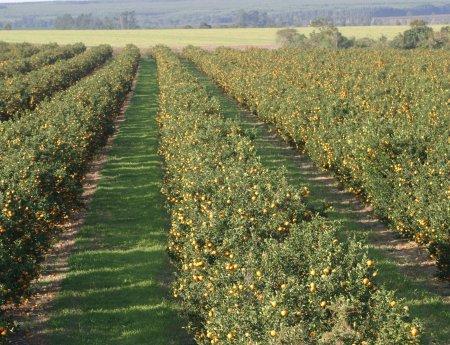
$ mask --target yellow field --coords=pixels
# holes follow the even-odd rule
[[[56,42],[62,44],[78,42],[83,42],[87,45],[97,45],[103,43],[108,43],[115,47],[122,47],[128,43],[132,43],[144,48],[158,44],[163,44],[175,47],[184,46],[190,44],[200,46],[240,46],[253,45],[266,46],[275,45],[276,33],[280,28],[229,28],[221,29],[159,29],[137,30],[14,30],[10,31],[0,30],[0,41],[41,43]],[[407,26],[355,26],[353,27],[343,27],[339,28],[344,35],[359,38],[364,37],[377,38],[384,35],[390,38],[407,29]],[[308,34],[314,29],[307,27],[297,29],[302,33]],[[434,28],[439,29],[440,25]]]

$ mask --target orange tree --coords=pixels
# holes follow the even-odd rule
[[[321,167],[332,170],[350,189],[366,198],[374,207],[379,216],[391,222],[397,232],[427,246],[437,260],[441,275],[448,278],[450,271],[449,148],[448,141],[450,128],[448,83],[449,55],[448,51],[423,51],[405,52],[393,50],[382,51],[353,49],[344,51],[287,49],[274,51],[253,49],[243,52],[230,49],[219,49],[214,54],[190,47],[184,53],[239,101],[277,129],[282,136],[307,153]]]
[[[161,136],[160,152],[165,161],[166,175],[163,191],[167,198],[171,215],[169,251],[178,269],[177,278],[173,286],[173,295],[181,300],[189,319],[189,328],[199,344],[329,344],[333,343],[376,344],[418,344],[420,339],[418,322],[411,322],[401,302],[396,301],[393,293],[377,285],[377,272],[373,261],[367,257],[367,249],[357,241],[342,242],[338,240],[336,225],[322,217],[309,206],[303,189],[289,185],[284,174],[264,168],[257,157],[251,140],[235,121],[223,119],[218,108],[218,103],[181,64],[177,57],[168,48],[158,47],[153,52],[158,64],[158,78],[160,86],[160,112],[158,118]]]
[[[0,42],[0,63],[8,60],[24,58],[29,57],[33,55],[55,45],[51,44],[45,45],[39,47],[35,45],[28,43],[14,43]]]
[[[42,103],[36,111],[26,114],[18,120],[0,123],[0,215],[0,307],[6,303],[20,302],[23,297],[29,294],[31,281],[36,278],[44,255],[52,243],[60,224],[67,219],[71,212],[80,205],[81,183],[88,162],[93,153],[103,142],[111,127],[113,118],[117,113],[129,89],[137,67],[139,58],[139,50],[134,46],[128,46],[109,64],[65,91],[57,94],[53,99]]]
[[[21,74],[26,73],[44,66],[52,64],[59,60],[65,60],[73,57],[78,54],[82,53],[86,48],[84,44],[80,43],[60,47],[56,45],[51,48],[43,50],[29,57],[14,59],[0,62],[0,77],[2,78],[11,77],[17,74]]]
[[[68,60],[58,62],[23,75],[17,75],[3,81],[3,85],[0,88],[0,120],[8,119],[24,111],[29,109],[33,110],[41,101],[51,96],[56,92],[66,88],[90,73],[111,58],[112,54],[112,48],[108,45],[101,45],[91,49]]]

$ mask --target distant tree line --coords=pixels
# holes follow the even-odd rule
[[[11,23],[13,28],[46,28],[69,29],[120,29],[170,27],[273,27],[306,26],[316,18],[326,18],[337,26],[356,25],[391,24],[401,24],[410,17],[425,16],[429,22],[438,23],[446,23],[450,14],[450,3],[439,5],[425,5],[402,8],[386,6],[338,7],[330,6],[320,9],[302,9],[299,5],[299,10],[273,12],[262,11],[257,9],[249,11],[233,11],[216,13],[212,10],[199,12],[195,10],[188,14],[140,13],[139,10],[119,13],[115,15],[103,16],[87,13],[76,16],[69,13],[53,18],[46,15],[28,15],[12,19],[6,17],[4,22],[0,21],[0,27],[4,26],[7,20]]]
[[[443,14],[425,15],[413,16],[391,17],[372,17],[372,25],[408,25],[411,21],[416,20],[423,20],[431,24],[445,24],[450,23],[450,14]]]
[[[139,28],[137,23],[135,11],[127,11],[121,13],[115,17],[104,17],[102,18],[96,17],[91,14],[82,14],[75,17],[69,14],[65,14],[56,18],[53,26],[57,29],[135,29]]]
[[[255,10],[253,11],[239,11],[234,20],[234,24],[238,27],[266,27],[273,26],[274,22],[272,17],[267,14],[266,12]]]
[[[444,14],[450,14],[450,4],[440,5],[441,6],[426,5],[409,8],[379,7],[379,8],[368,7],[350,8],[335,8],[295,11],[269,14],[266,12],[256,10],[248,12],[241,11],[235,15],[234,22],[237,26],[245,27],[290,26],[307,26],[312,21],[317,18],[325,18],[339,26],[354,25],[369,25],[374,24],[375,18],[403,17],[420,16],[434,16],[438,17]]]
[[[422,20],[415,20],[410,23],[410,29],[398,35],[390,41],[384,36],[377,40],[366,38],[357,39],[345,37],[332,22],[324,19],[320,19],[312,22],[311,24],[315,29],[308,37],[291,28],[282,29],[277,32],[277,41],[280,45],[284,46],[308,48],[314,48],[345,49],[355,47],[361,48],[382,47],[388,47],[400,49],[413,49],[418,48],[441,49],[450,49],[450,26],[445,26],[439,31],[435,31]]]

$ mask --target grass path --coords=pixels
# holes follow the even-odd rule
[[[114,142],[85,222],[78,236],[75,250],[69,260],[69,272],[55,301],[46,329],[49,344],[77,345],[82,344],[111,344],[130,345],[151,344],[155,345],[190,344],[181,327],[177,305],[170,298],[167,287],[171,274],[169,261],[166,252],[166,238],[168,218],[164,208],[164,200],[160,192],[163,175],[162,165],[157,152],[158,145],[156,117],[157,112],[158,88],[156,76],[156,63],[152,60],[143,60],[140,70],[134,96],[126,112],[126,117]]]
[[[410,263],[402,263],[386,251],[395,250],[376,245],[373,236],[389,236],[390,232],[375,228],[383,226],[373,218],[371,213],[358,206],[351,194],[340,191],[334,181],[330,177],[316,169],[310,160],[305,156],[301,156],[288,147],[277,135],[272,134],[267,126],[258,121],[256,117],[242,110],[236,102],[223,92],[211,79],[201,72],[189,61],[182,59],[186,67],[199,78],[210,94],[219,100],[223,114],[228,117],[236,119],[244,127],[252,130],[255,134],[255,146],[263,164],[272,169],[285,169],[292,185],[306,185],[310,189],[312,202],[325,202],[333,207],[329,214],[329,218],[341,222],[344,236],[355,235],[371,244],[369,248],[371,257],[376,260],[380,273],[380,279],[385,286],[398,291],[398,296],[404,298],[411,311],[412,315],[419,318],[425,323],[427,330],[427,336],[426,343],[431,344],[448,344],[450,337],[450,301],[448,296],[443,297],[432,291],[425,284],[425,280],[432,278],[418,275],[405,277]]]

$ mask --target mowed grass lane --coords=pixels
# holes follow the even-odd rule
[[[109,344],[134,345],[145,344],[162,345],[191,343],[182,330],[177,305],[172,301],[167,287],[171,276],[171,270],[166,250],[168,218],[164,208],[164,200],[160,192],[163,175],[162,164],[157,153],[158,143],[158,130],[156,122],[158,91],[156,65],[153,60],[142,60],[136,90],[109,155],[108,161],[101,173],[102,177],[89,209],[86,221],[78,236],[76,248],[69,261],[70,269],[51,311],[50,320],[46,326],[49,344],[77,345],[82,344]]]
[[[365,224],[361,223],[361,214],[355,211],[351,194],[337,193],[336,189],[324,183],[325,176],[318,171],[306,156],[296,157],[292,150],[288,149],[281,139],[277,135],[268,132],[267,126],[261,124],[256,117],[248,116],[230,96],[224,94],[214,81],[203,73],[190,61],[182,59],[185,66],[199,79],[210,95],[216,97],[219,101],[222,113],[226,116],[237,120],[241,126],[253,132],[255,136],[254,142],[257,154],[261,157],[261,162],[270,169],[285,169],[291,184],[299,186],[307,186],[311,192],[310,202],[317,204],[327,204],[333,207],[328,213],[328,217],[339,222],[343,230],[342,234],[345,239],[354,235],[364,241],[371,236],[375,235],[371,223]],[[450,297],[442,297],[426,290],[423,277],[418,276],[413,279],[407,277],[400,271],[398,264],[380,250],[370,244],[369,249],[371,258],[375,259],[380,274],[379,279],[386,287],[397,291],[397,296],[405,299],[406,303],[410,309],[412,316],[420,318],[424,322],[426,329],[426,344],[433,344],[448,345],[450,337]],[[308,167],[299,169],[299,164]]]

